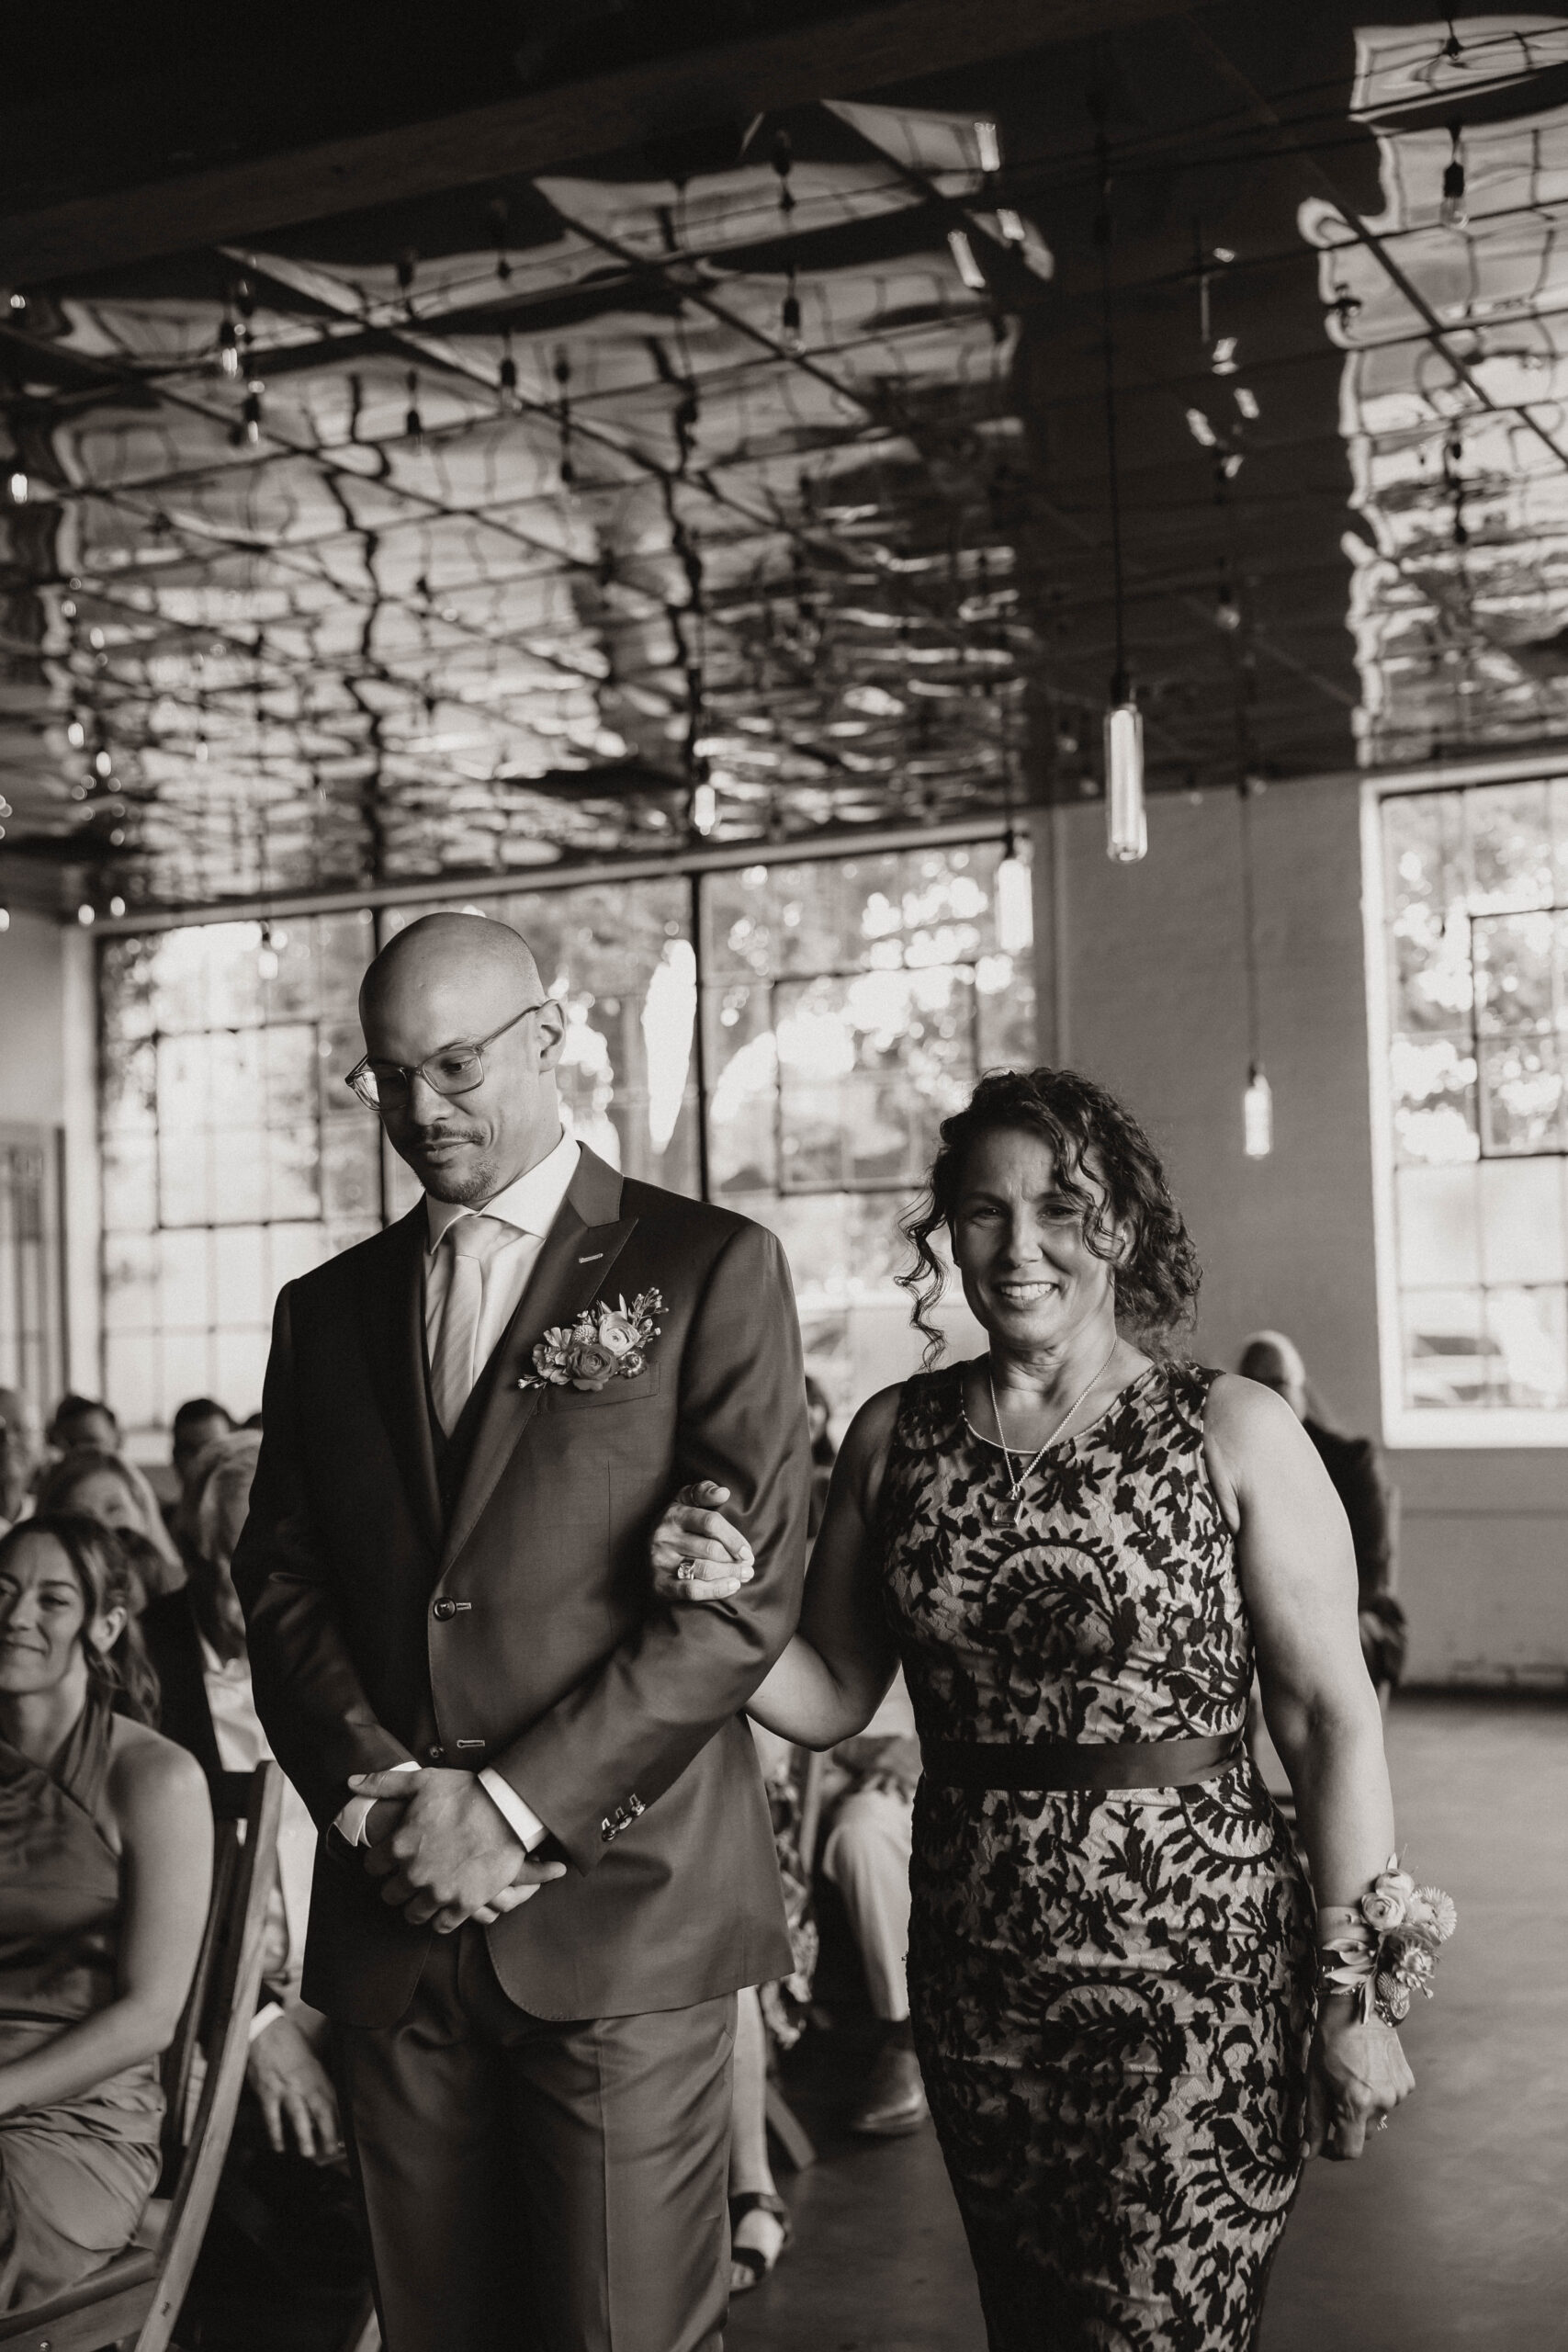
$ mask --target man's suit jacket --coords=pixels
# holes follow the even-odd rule
[[[1305,1429],[1325,1468],[1349,1521],[1357,1565],[1359,1593],[1362,1604],[1389,1591],[1393,1581],[1388,1487],[1377,1446],[1371,1439],[1348,1436],[1328,1430],[1309,1419]]]
[[[799,1337],[786,1263],[773,1236],[738,1216],[620,1177],[586,1148],[515,1315],[470,1403],[462,1475],[443,1491],[427,1396],[423,1309],[424,1208],[287,1287],[279,1298],[265,1396],[263,1448],[233,1573],[248,1618],[254,1690],[274,1749],[325,1832],[346,1799],[350,1775],[412,1759],[501,1772],[558,1839],[572,1868],[485,1932],[500,1984],[517,2005],[544,2018],[580,2018],[683,2007],[787,1972],[791,1964],[764,1792],[741,1709],[794,1629],[804,1572],[810,1461]],[[412,1997],[431,1933],[406,1924],[334,1832],[318,1852],[304,1997],[347,2024],[392,2023]],[[648,1538],[676,1487],[697,1477],[720,1480],[756,1555],[755,1581],[721,1608],[671,1609],[653,1601]],[[540,1334],[591,1305],[657,1288],[665,1302],[644,1372],[595,1391],[521,1387]]]
[[[195,1757],[207,1777],[215,1817],[220,1821],[245,1819],[253,1775],[223,1769],[204,1679],[200,1639],[188,1586],[150,1600],[141,1619],[141,1634],[160,1684],[159,1726],[164,1734]]]

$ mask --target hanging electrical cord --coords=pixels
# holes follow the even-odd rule
[[[1256,1160],[1270,1157],[1273,1148],[1273,1106],[1271,1091],[1263,1060],[1252,814],[1253,797],[1261,787],[1253,777],[1243,775],[1237,789],[1245,1006],[1247,1049],[1247,1080],[1243,1098],[1243,1144],[1246,1156]]]
[[[1105,439],[1108,468],[1114,638],[1114,668],[1103,726],[1108,855],[1117,863],[1139,862],[1147,853],[1147,832],[1145,799],[1143,719],[1131,688],[1127,664],[1111,266],[1112,226],[1109,147],[1105,130],[1106,102],[1103,93],[1095,92],[1089,101],[1096,122],[1100,202],[1093,224],[1100,262]]]

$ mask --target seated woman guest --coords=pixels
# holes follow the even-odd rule
[[[193,1977],[209,1902],[213,1833],[205,1784],[191,1758],[147,1726],[154,1689],[134,1626],[141,1598],[116,1535],[91,1518],[38,1515],[0,1540],[0,2312],[42,2300],[97,2268],[130,2241],[158,2177],[163,2099],[155,2060],[172,2040]]]
[[[166,1527],[150,1483],[140,1468],[120,1453],[81,1443],[63,1456],[46,1475],[39,1490],[38,1508],[40,1513],[85,1515],[118,1531],[132,1531],[150,1549],[138,1562],[148,1591],[154,1595],[173,1590],[184,1582],[186,1570],[175,1544]]]
[[[847,1432],[812,1558],[799,1632],[753,1696],[750,1712],[784,1737],[827,1747],[863,1730],[902,1661],[919,1727],[924,1773],[915,1811],[908,1975],[917,2053],[975,2260],[992,2351],[1242,2352],[1255,2343],[1269,2268],[1308,2154],[1353,2157],[1413,2086],[1392,2019],[1404,2012],[1375,1929],[1418,1899],[1447,1933],[1452,1907],[1393,1873],[1393,1827],[1379,1707],[1360,1660],[1350,1533],[1326,1474],[1295,1416],[1266,1389],[1175,1357],[1168,1336],[1190,1314],[1200,1276],[1192,1247],[1148,1137],[1104,1090],[1069,1070],[992,1074],[943,1125],[926,1200],[909,1220],[915,1317],[934,1364],[942,1343],[930,1318],[944,1278],[931,1238],[945,1227],[967,1303],[990,1340],[985,1357],[927,1371],[870,1399]],[[744,1607],[745,1540],[687,1489],[654,1534],[660,1592]],[[1313,1883],[1242,1740],[1256,1651],[1269,1727],[1292,1781]]]

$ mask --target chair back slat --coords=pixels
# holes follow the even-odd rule
[[[254,1771],[244,1842],[236,1847],[221,1911],[215,1902],[212,1915],[220,1920],[202,2031],[207,2064],[199,2108],[180,2172],[150,2308],[136,2342],[136,2352],[166,2352],[202,2244],[227,2153],[243,2084],[264,1958],[267,1910],[274,1880],[283,1786],[281,1767],[267,1761]]]
[[[210,2007],[215,1972],[229,1923],[234,1875],[242,1848],[240,1826],[234,1820],[216,1825],[211,1894],[195,1973],[176,2034],[160,2066],[166,2108],[163,2132],[164,2180],[175,2183],[187,2144],[191,2088],[197,2061],[211,2025]]]

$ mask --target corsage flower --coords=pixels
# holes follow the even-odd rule
[[[1325,1992],[1354,1992],[1363,2022],[1376,2015],[1396,2027],[1408,2013],[1415,1992],[1430,1998],[1438,1949],[1455,1932],[1458,1913],[1450,1896],[1437,1887],[1416,1887],[1411,1875],[1399,1870],[1397,1857],[1393,1857],[1358,1903],[1359,1917],[1340,1933],[1325,1939],[1320,1948],[1320,1984]]]
[[[666,1310],[660,1293],[651,1290],[638,1295],[628,1306],[623,1295],[614,1307],[601,1299],[583,1310],[570,1325],[548,1328],[533,1351],[534,1372],[520,1379],[517,1385],[524,1390],[553,1385],[592,1392],[603,1389],[615,1378],[636,1378],[645,1370],[650,1343],[660,1336],[660,1328],[653,1318]]]

